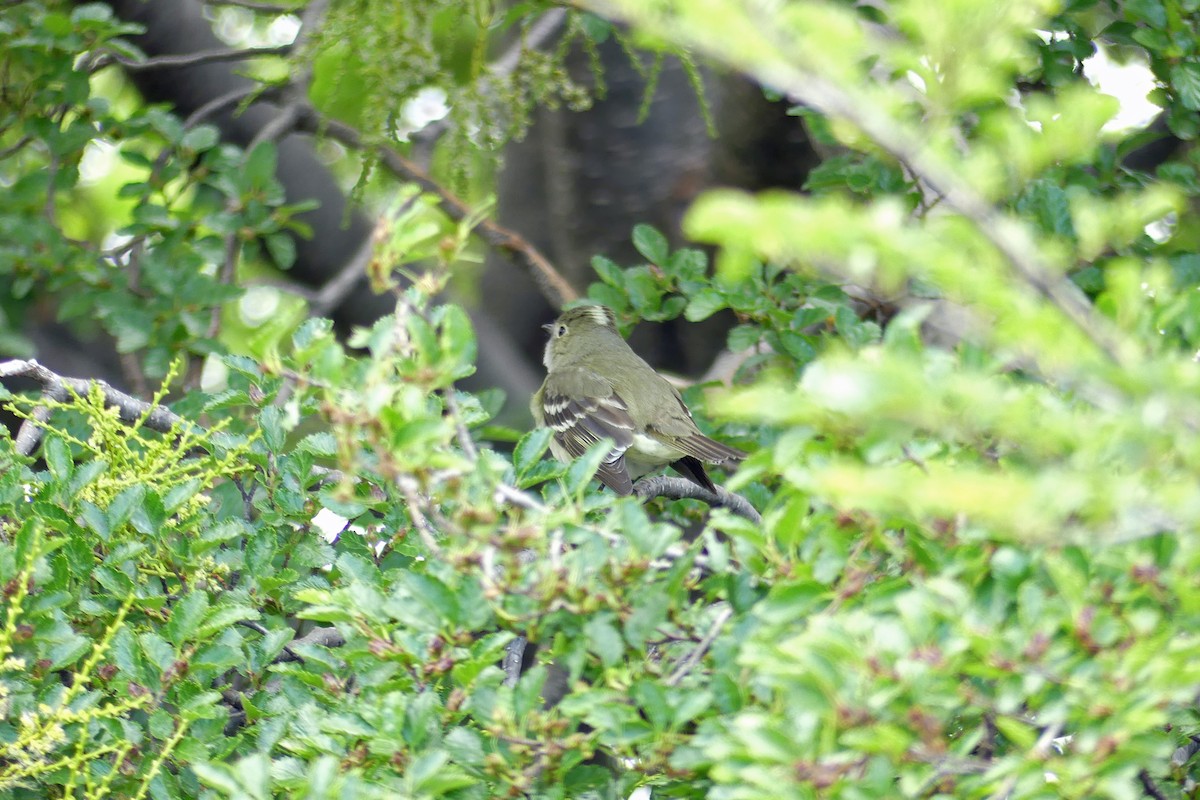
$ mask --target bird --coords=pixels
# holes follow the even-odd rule
[[[740,462],[748,454],[701,434],[690,411],[675,387],[638,356],[618,332],[614,313],[607,307],[593,304],[574,307],[561,314],[553,323],[541,326],[550,334],[542,359],[548,374],[531,401],[531,411],[538,426],[552,429],[551,453],[564,463],[580,456],[605,437],[614,445],[601,463],[595,477],[620,496],[633,494],[633,480],[668,464],[686,478],[714,493],[717,489],[705,471],[704,464],[727,466]]]

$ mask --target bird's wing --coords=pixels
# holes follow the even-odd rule
[[[676,448],[702,462],[720,465],[739,462],[748,455],[740,450],[716,441],[702,434],[697,427],[688,408],[677,391],[671,386],[671,391],[678,406],[678,412],[667,417],[659,424],[647,426],[646,433],[656,439]]]
[[[570,456],[577,457],[605,437],[613,441],[614,447],[600,465],[596,476],[619,495],[632,494],[632,482],[625,463],[625,454],[634,441],[635,424],[629,413],[627,405],[606,380],[589,370],[578,368],[557,369],[547,377],[541,394],[543,423],[553,430],[555,440]]]

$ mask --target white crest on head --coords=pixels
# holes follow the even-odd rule
[[[598,305],[585,306],[587,315],[598,325],[604,327],[615,327],[615,319],[613,314],[608,308]]]

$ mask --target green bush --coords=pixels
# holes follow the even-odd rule
[[[256,242],[286,268],[299,209],[283,205],[271,141],[243,152],[87,71],[102,52],[137,58],[106,6],[19,1],[0,8],[6,90],[1,99],[0,348],[24,357],[23,322],[49,297],[63,318],[100,326],[170,402],[171,414],[95,386],[43,380],[45,395],[0,395],[41,445],[0,437],[0,797],[262,798],[273,797],[624,797],[644,785],[658,798],[1195,797],[1200,631],[1200,379],[1194,222],[1197,45],[1190,3],[900,1],[885,5],[618,0],[571,12],[572,35],[608,35],[619,22],[646,48],[699,53],[786,96],[813,136],[832,151],[801,194],[708,193],[687,214],[685,231],[717,254],[678,247],[646,224],[631,233],[644,262],[623,266],[597,256],[590,297],[613,307],[622,325],[732,313],[733,390],[692,387],[685,394],[705,430],[753,454],[726,482],[763,512],[761,524],[693,500],[617,498],[591,482],[602,448],[567,466],[546,460],[549,435],[494,425],[502,397],[456,387],[476,366],[476,337],[462,308],[437,300],[470,250],[475,218],[444,217],[444,198],[410,189],[370,269],[396,310],[343,342],[299,301],[248,338],[231,321],[253,266]],[[1078,75],[1097,41],[1146,58],[1183,154],[1153,176],[1121,166],[1143,137],[1103,130],[1116,105]],[[124,164],[111,193],[80,181],[80,161],[99,138],[116,144]],[[384,46],[342,10],[330,31],[366,48]],[[411,89],[429,78],[429,63],[381,62],[379,80],[411,67]],[[503,665],[520,636],[537,652],[522,673]],[[431,4],[430,30],[454,30],[451,5]],[[313,46],[318,88],[340,77],[323,73],[329,41]],[[388,264],[422,258],[399,279]],[[29,368],[0,361],[0,380]],[[864,297],[896,308],[876,314]]]

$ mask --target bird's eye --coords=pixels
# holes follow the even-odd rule
[[[561,337],[565,335],[567,331],[566,325],[559,325],[555,334],[559,337]]]

